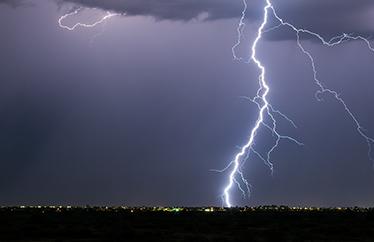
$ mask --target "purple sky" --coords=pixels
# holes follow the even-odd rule
[[[165,5],[166,0],[153,1],[151,6],[137,0],[89,1],[94,7],[127,12],[128,16],[117,17],[94,29],[82,29],[72,32],[59,29],[57,19],[74,5],[51,1],[32,1],[32,5],[9,6],[0,3],[0,86],[0,205],[29,204],[126,205],[182,205],[186,206],[221,205],[220,196],[228,175],[213,173],[210,169],[222,169],[245,141],[256,117],[256,107],[239,96],[254,96],[257,89],[257,70],[253,65],[233,61],[230,48],[236,42],[236,26],[240,13],[241,1],[212,0],[196,1],[179,0],[173,5]],[[280,131],[305,143],[305,148],[284,141],[274,155],[275,171],[273,178],[263,162],[254,157],[247,162],[243,170],[253,187],[251,199],[246,201],[236,192],[233,201],[239,205],[278,204],[324,206],[374,206],[374,171],[367,155],[367,146],[342,108],[333,98],[325,95],[324,102],[316,101],[311,67],[288,31],[278,30],[267,35],[259,47],[259,56],[266,65],[271,89],[270,97],[272,104],[293,119],[299,128],[295,130],[287,123],[280,123]],[[305,46],[314,53],[322,82],[339,92],[367,130],[369,135],[374,136],[373,53],[361,42],[350,42],[335,48],[328,49],[311,40],[305,40]],[[366,35],[374,31],[374,9],[372,1],[332,1],[327,6],[318,1],[281,0],[276,5],[284,18],[330,36],[344,32],[355,32]],[[252,1],[243,44],[238,50],[242,56],[249,56],[249,47],[259,23],[261,1]],[[257,136],[256,147],[262,153],[270,144],[269,135],[264,131]],[[202,22],[195,18],[206,12],[212,18]]]

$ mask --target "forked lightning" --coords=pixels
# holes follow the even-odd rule
[[[367,142],[369,159],[374,163],[372,152],[374,144],[374,139],[370,137],[360,123],[358,119],[337,92],[328,88],[320,81],[313,55],[302,45],[301,34],[309,35],[317,40],[322,44],[328,47],[333,47],[348,41],[359,40],[364,42],[370,51],[374,52],[374,48],[368,38],[358,35],[344,33],[328,40],[324,38],[319,34],[306,29],[298,28],[281,18],[272,4],[271,0],[264,0],[263,18],[251,47],[250,61],[256,65],[260,73],[259,78],[259,88],[254,98],[244,97],[257,105],[259,111],[255,124],[251,131],[247,142],[234,157],[234,160],[229,163],[221,172],[229,171],[228,181],[223,191],[223,199],[226,207],[232,207],[231,192],[235,184],[245,197],[250,195],[251,188],[242,171],[243,166],[251,154],[256,156],[262,160],[269,168],[272,174],[274,170],[273,163],[271,159],[271,155],[279,145],[281,140],[287,140],[301,146],[303,144],[294,138],[279,133],[277,129],[277,118],[283,118],[296,128],[295,123],[283,113],[277,110],[269,103],[268,98],[270,91],[270,87],[267,80],[267,71],[265,66],[259,59],[257,55],[257,48],[265,33],[283,27],[289,28],[295,33],[297,45],[310,62],[314,81],[317,87],[316,97],[320,102],[323,94],[330,94],[340,103],[355,126],[358,132]],[[80,27],[85,28],[92,28],[112,18],[122,14],[108,12],[99,20],[90,24],[78,22],[72,26],[65,25],[63,22],[69,17],[79,14],[82,8],[78,8],[60,17],[58,21],[60,27],[67,30],[72,31]],[[274,143],[265,156],[255,150],[254,145],[255,139],[258,132],[262,128],[268,129],[274,138]],[[242,37],[245,26],[246,15],[248,7],[247,0],[242,0],[244,6],[237,30],[238,39],[232,48],[232,53],[235,60],[244,60],[236,54],[236,50],[241,44]],[[279,25],[266,28],[272,15]]]
[[[349,117],[350,117],[358,132],[367,142],[369,159],[373,162],[372,151],[374,143],[374,139],[369,136],[349,107],[336,91],[328,88],[320,81],[313,55],[303,46],[300,35],[307,34],[321,42],[324,46],[332,47],[353,40],[361,40],[366,44],[370,51],[374,52],[374,49],[369,40],[362,36],[344,33],[329,40],[327,40],[317,33],[306,29],[298,28],[282,19],[277,13],[275,8],[272,4],[271,0],[265,0],[265,5],[263,9],[263,19],[258,29],[256,37],[252,45],[250,61],[254,62],[260,71],[259,80],[259,88],[256,95],[253,99],[249,99],[258,106],[259,110],[257,119],[254,126],[251,131],[247,142],[236,155],[233,161],[230,162],[227,167],[219,172],[230,171],[227,185],[225,187],[223,193],[223,197],[226,207],[232,207],[231,195],[230,192],[235,184],[243,194],[250,193],[250,186],[248,182],[245,178],[241,169],[243,165],[252,153],[264,161],[273,174],[273,164],[271,160],[271,154],[278,146],[282,139],[286,139],[294,142],[299,145],[303,144],[291,137],[280,135],[277,130],[277,123],[275,117],[277,115],[289,121],[292,125],[296,127],[295,123],[285,115],[272,107],[268,100],[270,89],[266,77],[266,66],[258,59],[257,52],[257,47],[262,38],[264,33],[283,27],[286,27],[295,32],[297,44],[300,49],[306,56],[310,62],[313,73],[313,78],[318,89],[316,93],[317,100],[322,100],[321,94],[330,94],[341,104]],[[260,128],[265,128],[270,130],[275,137],[275,141],[273,146],[267,153],[265,157],[255,150],[253,146],[257,134]],[[236,49],[241,43],[242,35],[245,24],[246,12],[248,7],[247,0],[243,0],[244,8],[237,28],[238,40],[235,44],[232,49],[233,56],[235,60],[241,60],[242,58],[237,56]],[[265,30],[268,24],[271,14],[280,24]],[[271,119],[271,124],[266,123],[266,118]],[[247,187],[247,192],[243,189],[241,183]]]

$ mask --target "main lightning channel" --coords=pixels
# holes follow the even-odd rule
[[[360,136],[364,138],[368,146],[368,157],[374,164],[374,159],[371,154],[374,146],[374,139],[367,135],[365,130],[349,107],[336,91],[328,88],[319,80],[316,65],[312,54],[302,45],[300,34],[307,34],[317,39],[324,45],[328,47],[332,47],[354,40],[360,40],[365,43],[370,51],[374,52],[374,48],[369,40],[363,36],[344,33],[327,40],[319,34],[306,29],[300,29],[282,19],[277,13],[270,0],[265,0],[266,4],[263,9],[263,20],[257,32],[257,35],[252,45],[250,61],[254,62],[260,71],[259,82],[259,88],[254,98],[246,98],[258,106],[259,111],[255,125],[251,131],[247,142],[236,155],[234,160],[229,163],[223,170],[215,170],[219,172],[223,172],[231,169],[228,183],[224,189],[223,197],[226,207],[232,207],[230,192],[235,183],[244,196],[246,193],[237,178],[238,176],[242,183],[246,185],[248,193],[250,193],[250,185],[245,178],[241,169],[248,158],[251,152],[260,158],[270,169],[273,175],[273,164],[270,157],[272,153],[278,146],[282,138],[293,142],[301,146],[303,144],[292,137],[281,135],[277,130],[277,124],[275,114],[283,118],[296,128],[296,124],[287,116],[274,108],[269,102],[267,98],[270,91],[270,88],[266,80],[266,68],[257,57],[257,47],[264,34],[270,31],[283,27],[287,27],[295,32],[297,44],[301,51],[310,61],[313,72],[313,77],[318,89],[316,93],[317,100],[322,101],[321,94],[330,94],[341,104],[348,115],[354,123]],[[275,142],[265,157],[254,149],[254,141],[257,133],[262,126],[269,129],[276,138]],[[248,7],[247,0],[242,0],[244,5],[241,17],[237,28],[238,40],[232,48],[233,56],[235,60],[242,60],[242,58],[237,56],[236,49],[240,45],[245,25],[246,12]],[[265,28],[268,23],[270,11],[279,23],[279,24],[266,30]],[[267,124],[265,120],[265,114],[272,121],[271,125]]]
[[[261,71],[260,78],[260,88],[258,93],[263,102],[260,106],[259,115],[254,128],[252,130],[248,142],[242,147],[240,151],[235,157],[233,164],[233,168],[229,176],[229,181],[228,185],[224,188],[224,195],[225,201],[227,208],[232,206],[230,198],[230,191],[234,184],[236,175],[241,173],[239,169],[240,169],[240,164],[242,160],[245,156],[248,151],[252,146],[257,132],[264,120],[264,116],[265,112],[269,106],[267,99],[266,99],[270,89],[266,81],[266,72],[265,68],[262,64],[257,58],[257,46],[262,37],[263,30],[267,24],[268,20],[268,12],[272,5],[268,0],[266,0],[266,5],[264,9],[264,14],[263,21],[258,31],[257,36],[252,46],[252,53],[251,58],[260,70]],[[245,10],[243,14],[245,17]],[[241,32],[240,28],[239,30],[240,34]],[[244,17],[241,18],[244,19]]]

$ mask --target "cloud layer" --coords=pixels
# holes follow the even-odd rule
[[[57,0],[61,3],[68,2],[84,6],[105,9],[127,14],[131,16],[151,16],[157,19],[178,20],[190,20],[197,17],[201,14],[208,14],[210,19],[221,19],[235,17],[239,15],[242,5],[242,1],[214,0],[152,0],[108,0],[104,1],[100,0]]]
[[[321,33],[328,36],[332,36],[343,32],[369,35],[374,32],[374,1],[370,0],[328,0],[278,0],[273,2],[280,15],[288,21],[298,26],[307,28]],[[242,0],[134,0],[55,0],[60,4],[70,4],[87,7],[113,11],[121,13],[125,13],[129,16],[149,16],[159,20],[186,21],[197,18],[203,14],[210,20],[237,18],[240,16],[243,6]],[[264,0],[247,0],[248,4],[248,9],[247,16],[250,22],[260,18],[264,4]],[[281,33],[274,33],[268,36],[272,39],[287,39],[289,35],[284,31]],[[4,3],[16,6],[26,1],[24,0],[0,0],[0,3]]]
[[[7,5],[13,6],[15,7],[20,5],[24,3],[24,0],[0,0],[0,4],[9,4]]]
[[[279,0],[274,2],[274,4],[279,12],[286,20],[303,27],[309,28],[327,35],[333,35],[343,32],[354,32],[362,34],[369,34],[374,32],[374,1],[370,0],[362,0],[358,1],[346,0],[332,0],[328,1],[322,0]],[[202,14],[207,14],[209,20],[236,18],[240,16],[243,5],[242,0],[176,0],[172,1],[168,0],[108,0],[104,1],[100,0],[57,0],[61,3],[72,3],[82,6],[99,8],[124,13],[130,16],[150,16],[162,20],[176,20],[187,21],[196,18]],[[250,0],[248,3],[248,11],[247,16],[249,20],[257,20],[261,15],[264,1],[260,0]],[[278,39],[287,38],[287,34],[273,34],[270,38]]]

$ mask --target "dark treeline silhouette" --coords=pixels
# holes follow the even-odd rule
[[[356,208],[295,208],[271,206],[237,208],[227,209],[210,207],[204,208],[161,208],[100,207],[64,207],[60,206],[42,207],[0,207],[0,242],[13,241],[54,242],[87,241],[149,241],[156,242],[160,241],[203,242],[215,241],[220,242],[325,242],[374,242],[374,209]]]

